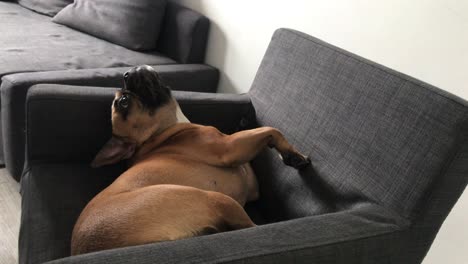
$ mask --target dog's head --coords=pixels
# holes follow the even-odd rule
[[[94,159],[91,165],[97,167],[118,162],[118,161],[132,157],[137,147],[158,131],[166,128],[177,120],[176,115],[176,108],[169,88],[163,84],[158,74],[152,67],[144,65],[133,68],[124,74],[124,88],[116,92],[114,100],[112,104],[112,128],[113,136],[104,146]]]

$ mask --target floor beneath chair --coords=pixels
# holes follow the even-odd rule
[[[19,185],[9,174],[5,169],[0,169],[0,264],[9,264],[18,263],[18,237],[20,221],[21,203],[21,198],[19,192]]]

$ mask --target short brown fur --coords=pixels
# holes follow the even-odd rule
[[[268,146],[273,147],[285,158],[284,162],[299,168],[310,161],[292,147],[277,129],[266,127],[243,131],[230,135],[225,135],[215,128],[188,123],[179,122],[176,113],[179,104],[172,98],[169,102],[159,107],[154,111],[149,111],[136,101],[131,105],[126,118],[122,118],[118,111],[112,106],[113,134],[121,140],[136,145],[136,150],[130,160],[130,167],[109,186],[90,201],[81,214],[73,230],[71,247],[72,255],[81,254],[101,250],[191,237],[203,234],[251,227],[255,226],[242,207],[246,202],[258,199],[258,187],[254,173],[249,163],[261,150]],[[93,164],[99,164],[100,154],[98,154]],[[116,95],[116,100],[123,95],[119,91]]]

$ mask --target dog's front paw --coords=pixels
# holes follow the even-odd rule
[[[308,157],[305,156],[298,153],[291,152],[291,153],[282,154],[281,156],[284,164],[295,168],[299,170],[305,169],[306,167],[310,165],[311,161]]]

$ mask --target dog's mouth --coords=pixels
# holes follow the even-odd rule
[[[139,100],[144,107],[148,109],[153,110],[162,105],[168,102],[171,97],[171,93],[169,88],[165,85],[163,83],[159,75],[153,68],[149,66],[144,65],[133,68],[127,72],[123,74],[124,83],[124,87],[121,92],[124,94],[126,93]]]

